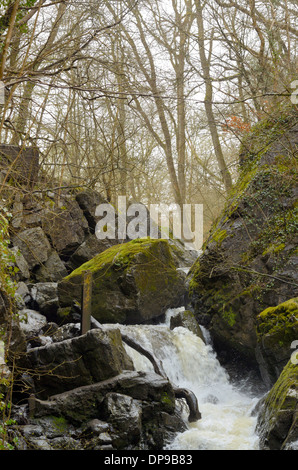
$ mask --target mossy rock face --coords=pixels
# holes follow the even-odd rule
[[[211,230],[208,238],[203,245],[203,253],[193,265],[188,275],[189,287],[189,297],[199,322],[210,329],[218,354],[223,351],[233,359],[239,355],[253,365],[258,366],[258,361],[255,355],[258,339],[256,328],[258,314],[269,307],[274,307],[290,299],[298,296],[298,259],[297,255],[298,231],[297,182],[298,114],[292,110],[288,114],[280,115],[258,124],[243,144],[241,151],[241,162],[239,178],[229,195],[224,209]]]
[[[293,363],[291,359],[284,368],[280,376],[270,391],[265,398],[258,416],[257,431],[260,436],[260,446],[262,450],[288,450],[295,449],[295,443],[298,439],[298,365]]]
[[[176,253],[177,248],[171,246],[167,240],[154,240],[146,238],[134,240],[125,244],[113,246],[72,272],[69,276],[65,277],[58,285],[59,302],[61,307],[72,305],[73,301],[81,301],[82,280],[85,271],[91,272],[93,280],[92,287],[92,316],[101,323],[124,323],[128,324],[143,323],[161,315],[170,307],[175,307],[180,304],[185,292],[184,275],[177,270]]]
[[[257,316],[257,332],[258,338],[257,355],[262,375],[264,380],[268,385],[272,385],[278,378],[283,368],[287,363],[292,351],[291,346],[298,337],[298,298],[293,298],[275,307],[269,307]]]

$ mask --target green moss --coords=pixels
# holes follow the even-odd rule
[[[280,411],[291,410],[295,410],[297,405],[297,397],[298,389],[297,391],[298,375],[298,365],[294,364],[290,361],[289,361],[285,368],[284,368],[277,381],[271,390],[266,398],[265,403],[266,407],[269,409],[270,417],[270,422],[276,420],[276,413]]]
[[[257,316],[257,332],[259,339],[265,335],[269,335],[273,337],[275,341],[280,341],[284,344],[296,339],[298,328],[298,298],[293,298],[275,307],[269,307]]]
[[[128,268],[136,255],[143,253],[146,257],[148,253],[149,248],[152,262],[158,260],[158,251],[162,243],[163,244],[168,244],[167,240],[159,239],[151,239],[147,236],[146,238],[133,240],[127,243],[113,246],[96,256],[91,260],[85,263],[75,270],[68,276],[63,279],[68,280],[74,277],[82,274],[86,271],[97,272],[99,268],[110,267],[112,264],[115,269],[120,268],[118,269]],[[174,267],[174,262],[172,256],[169,256],[170,267]]]
[[[83,275],[85,271],[91,272],[93,277],[92,290],[92,313],[99,321],[116,322],[134,321],[141,309],[149,317],[156,314],[153,307],[165,303],[167,298],[173,298],[178,295],[177,291],[174,286],[181,292],[183,283],[180,275],[177,271],[172,248],[168,240],[144,238],[135,240],[119,245],[113,246],[78,268],[60,282],[58,286],[60,306],[71,306],[74,298],[80,302],[80,293],[82,289]],[[153,310],[150,314],[150,305]]]
[[[163,393],[160,400],[163,405],[164,405],[166,410],[170,412],[173,410],[174,406],[174,402],[173,397],[170,397],[167,392],[163,392]]]
[[[52,419],[53,424],[57,430],[58,432],[62,432],[62,433],[66,431],[68,427],[68,423],[66,419],[65,418],[61,416],[57,417],[58,416],[53,416]]]
[[[233,308],[230,307],[230,308],[224,310],[222,314],[222,318],[227,322],[230,327],[232,327],[235,325],[236,321],[236,314],[233,309]]]
[[[258,159],[259,156],[264,154],[272,144],[284,134],[286,130],[290,128],[297,119],[297,112],[293,106],[287,106],[286,103],[283,107],[276,110],[275,114],[270,115],[267,119],[263,119],[257,123],[252,127],[251,131],[242,141],[240,153],[246,155],[246,164],[249,164],[250,160]]]
[[[216,244],[221,244],[223,240],[227,237],[227,232],[228,231],[224,230],[217,229],[216,231],[212,233],[212,240],[216,241],[218,243]]]

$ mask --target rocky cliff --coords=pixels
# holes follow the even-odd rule
[[[205,324],[211,331],[220,358],[225,357],[230,360],[242,358],[253,366],[260,366],[265,381],[269,386],[274,383],[291,355],[291,343],[297,334],[297,318],[291,308],[278,310],[284,313],[278,320],[283,323],[283,332],[290,329],[291,333],[280,335],[272,355],[268,346],[268,330],[257,327],[269,317],[261,313],[269,307],[275,307],[296,297],[298,293],[297,256],[297,166],[298,134],[297,113],[294,109],[285,114],[270,118],[257,124],[243,143],[241,154],[240,176],[228,199],[224,210],[214,225],[204,246],[203,253],[193,266],[189,275],[190,285],[190,300],[200,323]]]

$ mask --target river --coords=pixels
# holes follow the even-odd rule
[[[165,324],[155,325],[147,325],[121,326],[121,330],[133,338],[154,355],[161,364],[169,380],[177,386],[186,388],[194,392],[197,397],[202,418],[196,422],[188,424],[188,429],[184,432],[177,435],[174,441],[166,448],[178,450],[258,450],[258,437],[255,432],[256,417],[251,414],[260,397],[255,395],[251,390],[249,384],[242,382],[235,385],[230,379],[226,371],[220,364],[205,331],[205,342],[186,328],[178,327],[172,330],[168,327],[170,316],[182,309],[172,309],[167,311]],[[134,363],[136,370],[148,371],[153,369],[152,365],[149,360],[130,347],[125,346]],[[187,409],[185,409],[185,419],[187,422]]]

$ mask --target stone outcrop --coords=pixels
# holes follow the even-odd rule
[[[65,206],[45,212],[42,218],[42,227],[44,231],[49,238],[53,247],[61,257],[71,255],[84,241],[86,234],[88,234],[88,224],[83,212],[75,200],[65,201]]]
[[[258,345],[257,322],[258,315],[268,307],[274,307],[298,295],[297,218],[297,156],[298,136],[297,113],[293,110],[288,114],[260,122],[243,144],[239,179],[228,198],[225,208],[215,224],[203,248],[203,253],[194,264],[189,274],[190,297],[191,303],[199,322],[209,328],[220,358],[227,357],[230,362],[234,358],[238,361],[242,358],[248,364],[257,367],[261,355],[255,353]],[[281,365],[286,359],[283,351],[281,361]],[[288,360],[292,352],[288,349]]]
[[[260,436],[260,448],[263,450],[297,450],[298,434],[298,427],[297,423],[298,415],[298,367],[296,359],[294,362],[290,360],[284,368],[281,374],[273,387],[267,395],[262,401],[258,416],[257,431]]]
[[[48,191],[44,194],[38,192],[21,196],[18,192],[12,205],[11,236],[12,247],[16,260],[16,265],[20,271],[18,276],[19,280],[44,282],[60,280],[73,270],[117,242],[108,239],[98,240],[94,233],[94,229],[97,219],[95,215],[96,204],[103,201],[102,197],[94,191],[87,190],[74,194],[67,192],[63,192],[58,197],[55,192]]]
[[[25,259],[27,263],[29,270],[33,270],[36,266],[40,266],[47,261],[51,251],[51,246],[48,239],[40,226],[35,228],[27,229],[18,233],[17,235],[12,238],[13,246],[18,248]]]
[[[33,377],[34,387],[33,391],[38,397],[47,398],[52,395],[75,388],[104,380],[119,374],[124,370],[129,370],[133,369],[133,364],[124,349],[119,330],[115,329],[107,330],[96,329],[88,332],[84,335],[62,341],[31,349],[29,349],[20,362],[26,369],[34,371]]]
[[[161,449],[164,445],[176,432],[185,430],[185,423],[177,414],[174,391],[169,381],[154,373],[147,373],[132,371],[125,371],[120,374],[104,381],[84,386],[56,395],[51,396],[47,401],[34,398],[30,399],[30,420],[25,424],[16,426],[14,431],[18,438],[18,449],[22,450],[39,449],[53,450],[62,449],[70,450],[75,449],[85,450]]]
[[[68,276],[58,283],[58,294],[60,306],[65,307],[72,306],[74,300],[80,303],[83,278],[84,271],[90,271],[93,277],[92,294],[92,316],[101,323],[123,323],[130,324],[147,322],[164,314],[167,308],[182,305],[185,292],[184,280],[185,276],[177,270],[178,263],[175,257],[177,248],[171,246],[167,240],[152,240],[147,238],[134,240],[121,245],[117,245],[100,254],[74,271]]]

